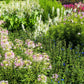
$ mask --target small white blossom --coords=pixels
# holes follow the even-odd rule
[[[78,34],[79,35],[81,35],[80,31]]]

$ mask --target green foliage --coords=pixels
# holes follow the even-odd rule
[[[40,56],[39,55],[43,56],[41,54],[45,52],[41,52],[41,48],[40,50],[41,46],[39,45],[40,46],[35,46],[35,48],[34,48],[27,46],[28,45],[24,43],[27,42],[24,40],[29,40],[29,38],[27,37],[25,32],[22,32],[21,30],[18,32],[9,32],[9,36],[8,41],[12,41],[13,45],[11,46],[12,48],[8,50],[7,51],[5,47],[5,51],[2,47],[1,40],[0,42],[1,46],[0,44],[0,65],[1,65],[2,62],[4,64],[1,66],[0,67],[0,81],[2,80],[6,80],[10,83],[8,84],[15,84],[13,83],[18,84],[39,84],[38,79],[38,75],[41,74],[45,74],[47,77],[48,73],[49,75],[50,69],[46,69],[49,67],[50,61],[47,61],[46,58],[43,58],[43,59],[39,61],[39,58],[38,61],[35,61],[33,58],[34,55]],[[6,54],[4,53],[9,52],[12,51],[14,52],[14,57],[16,58],[9,60],[11,59],[5,59],[6,55]],[[28,50],[32,50],[34,52],[30,55],[27,53],[31,52],[29,51],[26,53],[24,53]],[[8,62],[6,61],[10,62],[9,66],[5,66],[5,64]],[[22,67],[20,67],[14,64],[18,64],[19,62],[20,66],[22,63]],[[4,33],[4,36],[1,33],[0,38],[4,37],[5,35]],[[2,31],[2,32],[7,30],[3,29],[3,30],[1,29]],[[29,61],[29,64],[26,63]],[[16,41],[17,39],[18,37],[18,41]],[[6,39],[2,39],[2,41],[4,40]],[[46,84],[48,83],[44,83],[42,84]],[[34,45],[36,45],[35,43]],[[7,38],[7,35],[6,36]],[[18,43],[19,42],[21,43]]]
[[[56,41],[49,38],[45,39],[44,37],[43,39],[41,38],[40,37],[38,41],[42,42],[43,46],[46,46],[43,48],[49,55],[51,60],[52,66],[52,70],[51,72],[53,73],[57,72],[59,76],[58,81],[63,84],[64,84],[68,83],[66,84],[75,83],[73,84],[79,83],[83,83],[83,77],[84,79],[83,75],[84,75],[83,69],[84,63],[83,64],[84,56],[84,50],[80,51],[81,50],[79,45],[77,46],[73,49],[72,47],[73,47],[71,43],[70,42],[67,49],[66,42],[64,41],[60,41],[58,40]],[[53,80],[51,84],[53,84],[54,81]],[[62,80],[63,79],[65,80]]]
[[[1,1],[5,1],[7,5],[11,0],[0,0]]]
[[[46,37],[48,37],[52,39],[56,40],[57,38],[62,41],[63,40],[65,40],[67,45],[70,43],[68,42],[72,42],[73,45],[75,45],[79,44],[84,43],[84,38],[83,40],[84,36],[83,38],[84,34],[84,30],[83,32],[84,28],[84,24],[81,24],[84,22],[83,18],[80,18],[84,16],[76,15],[67,16],[69,15],[65,16],[62,20],[60,24],[59,22],[58,25],[51,25],[51,26],[47,32]]]
[[[1,20],[2,18],[5,22],[6,23],[2,26],[12,32],[17,31],[19,31],[23,29],[22,27],[22,23],[24,25],[25,29],[31,32],[33,32],[35,29],[34,25],[35,25],[36,18],[34,13],[33,12],[31,16],[27,13],[24,14],[24,17],[20,17],[20,19],[17,15],[15,10],[11,15],[11,13],[9,14],[10,13],[5,13],[5,14],[1,16]]]
[[[48,20],[48,14],[50,14],[50,18],[55,18],[53,17],[57,16],[57,8],[59,8],[61,10],[62,6],[60,2],[58,2],[55,0],[39,0],[39,5],[40,3],[41,8],[43,8],[42,20],[44,20],[42,21]],[[54,6],[54,13],[52,13],[52,9]],[[60,15],[61,13],[61,12],[60,10]]]
[[[10,31],[13,32],[17,30],[17,31],[21,29],[22,29],[21,26],[21,22],[17,16],[15,15],[15,11],[13,14],[5,15],[2,16],[3,20],[6,22],[4,26],[5,27]]]
[[[8,36],[5,36],[4,32],[7,31],[0,28],[0,81],[3,80],[8,80],[9,84],[57,84],[58,80],[60,82],[59,84],[72,84],[70,83],[77,84],[82,84],[84,81],[84,48],[81,49],[80,43],[84,43],[84,23],[83,25],[84,20],[78,18],[83,18],[79,16],[81,15],[76,16],[78,17],[73,19],[74,15],[66,17],[64,17],[62,22],[60,23],[56,23],[59,25],[51,25],[48,31],[47,32],[46,37],[43,33],[43,37],[42,35],[37,37],[36,39],[33,39],[33,35],[32,35],[35,28],[34,26],[36,21],[36,17],[40,15],[40,14],[39,10],[35,9],[33,10],[31,14],[30,15],[29,9],[26,13],[27,8],[23,13],[24,17],[19,17],[17,14],[18,10],[15,10],[13,13],[5,11],[3,15],[0,17],[1,21],[3,19],[5,22],[6,23],[2,26],[5,28],[9,30]],[[39,2],[41,6],[44,10],[42,18],[44,22],[45,21],[48,19],[48,15],[50,12],[50,17],[53,18],[56,16],[57,16],[56,9],[59,8],[61,9],[62,5],[54,0],[39,0]],[[44,56],[43,54],[44,52],[47,53],[45,57],[42,61],[34,61],[34,55],[37,55],[35,54],[40,53],[42,57]],[[15,58],[10,60],[10,59],[3,59],[6,57],[5,54],[5,53],[9,51],[13,51],[15,55]],[[33,40],[29,43],[31,46],[32,42],[34,42],[35,46],[39,41],[41,44],[41,46],[38,46],[38,45],[34,48],[29,48],[29,46],[27,46],[28,42],[26,45],[25,42],[26,40],[30,41],[29,39]],[[46,83],[42,83],[39,81],[38,80],[38,75],[40,75],[41,74],[45,74],[43,75],[47,76],[47,81]],[[23,61],[30,60],[32,63],[28,65],[27,66],[22,64],[21,66],[14,65],[16,63],[16,59],[18,60],[18,65],[19,63],[20,62],[25,64],[25,62]],[[12,62],[12,66],[11,67],[11,63],[9,65],[5,65],[1,65],[1,61],[4,64],[3,61],[5,60],[5,64],[6,64],[6,61]],[[53,79],[52,76],[52,74],[57,73],[58,75],[58,76],[57,80]],[[33,52],[34,53],[30,55],[27,53],[31,52],[29,51],[26,53],[25,54],[26,50],[32,50]],[[26,32],[22,30],[22,24],[23,24],[26,30]],[[45,69],[47,66],[48,68],[50,63],[52,67],[51,69]],[[55,9],[54,14],[52,14],[52,9],[53,5]],[[4,50],[4,46],[7,47],[7,49],[10,48],[8,51]],[[18,39],[18,41],[16,42],[15,43],[15,39]],[[5,45],[3,42],[6,42],[6,46]],[[48,55],[50,56],[46,58],[46,56]],[[12,41],[13,45],[11,45],[11,43]],[[45,59],[49,59],[47,60],[45,62]],[[67,19],[66,20],[66,21],[63,20]],[[10,42],[10,43],[7,42],[11,41]],[[19,40],[20,43],[18,43]],[[72,44],[70,43],[71,41],[72,43]],[[81,23],[82,21],[82,25]],[[74,45],[74,49],[73,47]]]
[[[80,43],[80,39],[81,39],[79,34],[78,36],[79,31],[81,34],[81,28],[82,26],[81,25],[77,23],[78,24],[71,24],[68,22],[65,24],[61,23],[60,25],[54,26],[54,25],[50,27],[50,28],[47,34],[49,37],[56,40],[58,37],[60,41],[61,40],[64,40],[64,38],[67,43],[68,45],[70,41],[71,42],[75,45]]]

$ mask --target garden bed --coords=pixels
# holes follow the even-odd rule
[[[84,82],[84,12],[80,7],[82,7],[84,3],[80,3],[76,4],[76,11],[74,11],[74,7],[70,6],[63,6],[60,2],[49,0],[39,0],[27,0],[23,1],[11,1],[7,3],[4,2],[0,3],[0,53],[0,84],[50,84],[83,84]]]

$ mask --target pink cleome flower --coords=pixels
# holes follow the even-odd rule
[[[8,51],[10,52],[6,52],[5,55],[5,59],[13,59],[15,56],[13,51]]]

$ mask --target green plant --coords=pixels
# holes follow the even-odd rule
[[[38,3],[34,1],[33,4],[30,0],[28,7],[24,5],[27,4],[27,1],[15,2],[15,1],[10,3],[8,5],[6,4],[4,5],[8,7],[7,8],[3,7],[1,7],[2,9],[1,15],[0,19],[3,19],[5,22],[6,23],[2,26],[7,29],[8,29],[8,30],[13,32],[16,31],[22,30],[22,29],[28,32],[34,33],[33,32],[35,29],[35,24],[37,16],[39,16],[41,14],[40,10],[38,6]],[[11,7],[13,3],[14,7],[11,8]],[[29,5],[33,5],[31,6]],[[4,12],[3,10],[4,8]],[[34,8],[33,6],[34,5]]]
[[[61,9],[60,10],[60,16],[61,14],[61,10],[62,6],[60,2],[58,2],[55,0],[39,0],[39,5],[40,3],[41,8],[43,8],[42,20],[44,21],[48,20],[48,16],[50,13],[50,18],[53,18],[57,16],[57,8]],[[52,10],[53,8],[53,12]]]
[[[0,48],[0,72],[3,72],[1,73],[0,74],[0,82],[1,84],[1,80],[6,80],[10,83],[12,84],[14,83],[19,84],[17,83],[22,84],[42,84],[40,83],[44,84],[48,84],[47,82],[47,78],[49,79],[51,79],[47,77],[47,76],[52,68],[51,64],[50,63],[49,57],[46,53],[42,52],[41,53],[40,47],[41,49],[42,45],[41,43],[35,43],[29,39],[25,39],[25,38],[21,40],[20,40],[23,35],[19,36],[19,33],[17,32],[15,32],[15,34],[11,32],[11,34],[9,31],[10,35],[6,29],[0,28],[1,34],[0,33],[0,38],[3,38],[1,39],[0,40],[0,45],[1,43]],[[40,80],[38,79],[41,73],[42,76],[41,77],[42,79]],[[17,39],[16,40],[16,35],[19,38]],[[8,39],[8,34],[9,36],[9,37]]]
[[[37,41],[43,42],[42,43],[44,47],[43,50],[44,48],[45,52],[47,52],[50,56],[51,61],[52,65],[52,73],[53,73],[57,72],[59,76],[58,80],[59,82],[59,84],[61,83],[64,84],[68,83],[67,84],[73,83],[77,84],[75,83],[83,83],[83,82],[82,78],[84,73],[83,74],[83,69],[84,63],[82,63],[84,56],[83,58],[84,52],[83,48],[82,50],[81,50],[79,45],[74,47],[74,49],[72,48],[73,46],[70,42],[67,49],[66,42],[64,41],[59,41],[56,39],[57,41],[54,40],[49,38],[41,37],[42,38],[37,38]],[[53,84],[53,79],[52,82]],[[80,76],[81,74],[81,78]]]
[[[84,34],[83,36],[84,24],[82,24],[84,21],[82,18],[82,16],[78,15],[79,16],[75,15],[70,16],[66,15],[68,16],[64,17],[61,23],[57,23],[59,24],[55,26],[56,25],[52,25],[47,32],[46,37],[48,37],[52,39],[56,39],[55,40],[58,38],[60,40],[65,40],[67,45],[70,43],[68,42],[72,42],[73,45],[75,45],[79,44],[84,43],[83,38]]]
[[[22,30],[23,28],[22,23],[24,25],[25,29],[31,32],[32,32],[36,29],[34,27],[36,19],[35,15],[33,12],[31,16],[28,14],[24,14],[24,19],[23,17],[19,18],[16,13],[16,11],[11,14],[5,13],[5,15],[2,15],[1,18],[2,19],[5,21],[5,24],[2,26],[12,32]]]

